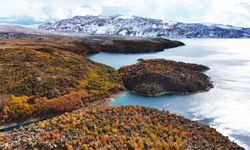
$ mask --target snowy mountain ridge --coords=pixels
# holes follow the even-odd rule
[[[250,28],[234,27],[235,26],[216,24],[187,23],[177,22],[165,22],[161,20],[155,19],[146,18],[135,16],[127,16],[116,15],[112,16],[76,16],[70,19],[61,20],[54,23],[46,23],[37,27],[40,29],[48,31],[67,33],[80,33],[87,34],[110,35],[122,35],[127,36],[150,37],[176,38],[250,38]]]

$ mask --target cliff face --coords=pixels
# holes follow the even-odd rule
[[[140,95],[147,96],[156,96],[165,94],[170,93],[189,93],[202,91],[206,91],[213,87],[212,83],[209,81],[209,77],[201,72],[208,70],[209,68],[205,66],[201,65],[193,64],[189,64],[180,62],[176,62],[168,60],[158,59],[153,59],[151,60],[140,60],[137,64],[120,68],[119,71],[122,77],[124,85],[127,89],[131,91]]]

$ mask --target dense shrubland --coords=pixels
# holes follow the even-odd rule
[[[118,73],[113,69],[103,65],[95,63],[82,56],[56,49],[50,48],[42,48],[34,49],[22,47],[17,48],[7,49],[0,49],[0,125],[11,122],[39,116],[39,115],[54,114],[62,113],[66,111],[70,111],[77,108],[82,105],[85,106],[98,99],[103,99],[118,91],[123,90]]]
[[[0,135],[0,148],[15,148],[28,149],[32,148],[47,149],[91,149],[173,149],[179,150],[191,147],[197,149],[241,149],[237,145],[231,142],[213,129],[195,122],[190,121],[179,116],[170,113],[166,111],[159,111],[159,110],[135,106],[119,106],[117,107],[102,107],[81,109],[72,113],[67,113],[54,118],[30,125],[24,128]]]

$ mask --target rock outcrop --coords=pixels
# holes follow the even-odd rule
[[[202,65],[184,63],[182,62],[177,62],[169,60],[159,59],[153,59],[151,60],[140,60],[137,64],[120,68],[119,71],[122,77],[125,87],[132,92],[140,95],[147,96],[157,96],[169,93],[191,93],[195,92],[206,91],[213,87],[212,83],[210,81],[208,76],[202,73],[210,68]]]

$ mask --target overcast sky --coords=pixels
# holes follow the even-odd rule
[[[22,22],[23,20],[30,21],[39,22],[69,18],[78,15],[113,15],[117,14],[126,15],[133,15],[161,19],[167,21],[199,22],[206,23],[213,23],[228,24],[240,26],[250,27],[250,0],[0,0],[0,22]]]

